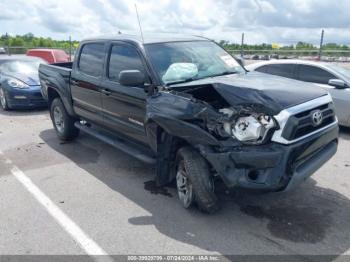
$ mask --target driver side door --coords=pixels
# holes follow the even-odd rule
[[[142,56],[136,48],[130,44],[122,42],[112,42],[109,48],[109,52],[106,65],[106,73],[101,85],[104,124],[109,130],[119,132],[129,137],[134,140],[147,144],[147,139],[144,126],[144,121],[146,109],[146,99],[147,95],[143,87],[135,86],[124,86],[119,83],[119,73],[124,70],[138,70],[144,73],[146,79],[148,80],[146,67]]]

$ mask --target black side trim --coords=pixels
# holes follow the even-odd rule
[[[108,132],[106,132],[101,129],[97,129],[84,125],[79,122],[75,122],[75,126],[82,131],[114,147],[130,155],[143,162],[150,164],[156,164],[156,159],[146,150],[142,149],[140,146],[136,147],[133,143],[122,138],[113,133],[113,135]]]

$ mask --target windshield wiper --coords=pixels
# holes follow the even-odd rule
[[[193,77],[182,80],[166,83],[166,87],[167,86],[175,84],[179,84],[193,81],[197,80],[201,80],[202,79],[214,77],[226,75],[234,74],[238,73],[235,71],[225,71],[218,74],[212,75],[211,75],[199,78],[193,78]]]
[[[166,83],[166,86],[175,84],[179,84],[189,82],[200,79],[201,78],[196,78],[190,77],[192,78],[189,78],[182,80],[172,82]]]
[[[238,72],[236,71],[225,71],[218,74],[212,75],[210,77],[224,76],[225,75],[235,74]]]

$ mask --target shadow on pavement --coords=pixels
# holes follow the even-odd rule
[[[7,111],[5,111],[0,108],[0,115],[11,116],[30,116],[41,115],[47,111],[48,112],[47,106],[42,108],[28,109],[15,109]]]
[[[207,250],[225,255],[236,254],[302,254],[304,259],[319,261],[319,257],[304,257],[308,255],[329,254],[323,261],[330,261],[350,248],[350,199],[332,189],[319,187],[314,179],[310,179],[295,191],[288,194],[277,193],[265,194],[248,192],[243,190],[238,190],[228,194],[223,192],[219,194],[223,207],[217,214],[211,215],[203,214],[195,209],[186,210],[181,207],[174,188],[166,188],[165,194],[152,195],[149,191],[144,190],[144,183],[151,180],[154,175],[154,167],[146,165],[92,138],[85,136],[79,137],[75,142],[67,144],[60,144],[53,130],[42,131],[40,136],[48,146],[63,155],[113,189],[149,212],[152,215],[129,218],[129,223],[136,226],[152,225],[161,233],[175,240]],[[86,153],[91,163],[83,159]],[[98,159],[92,162],[91,155]]]
[[[339,130],[339,137],[347,140],[350,140],[350,127],[345,127],[341,126]]]

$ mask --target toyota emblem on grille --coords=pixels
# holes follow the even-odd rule
[[[317,111],[312,112],[311,116],[312,122],[314,126],[317,126],[321,124],[323,120],[323,116],[321,111],[319,110],[315,110]]]

